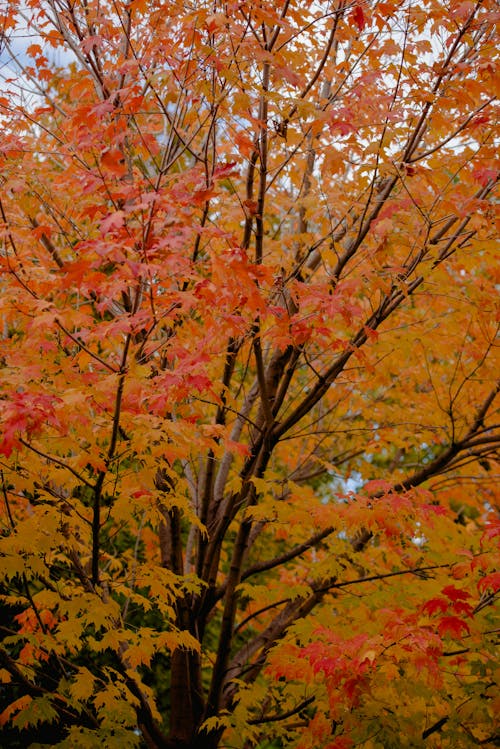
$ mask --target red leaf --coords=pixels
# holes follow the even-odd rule
[[[108,216],[102,220],[100,227],[101,234],[104,235],[109,232],[115,231],[121,228],[124,224],[124,212],[120,210],[108,215]]]
[[[441,637],[449,636],[455,638],[461,638],[463,634],[470,634],[470,629],[466,622],[454,616],[441,617],[438,626],[438,630]]]
[[[483,543],[485,539],[490,540],[500,535],[500,521],[494,519],[490,519],[487,523],[486,529],[481,538],[481,543]]]
[[[423,612],[431,616],[438,611],[442,613],[448,610],[449,603],[446,599],[440,598],[433,598],[426,602],[423,607]]]
[[[458,589],[455,586],[451,585],[444,588],[440,591],[452,601],[462,600],[466,600],[471,597],[470,594],[465,591]]]
[[[500,572],[494,572],[482,577],[478,584],[478,590],[483,593],[488,589],[491,589],[494,594],[500,589]]]
[[[213,176],[219,179],[223,179],[232,175],[235,173],[236,162],[228,162],[217,167],[214,171]]]
[[[57,428],[61,427],[53,406],[61,402],[60,398],[42,393],[38,394],[26,392],[13,393],[9,401],[4,404],[3,412],[2,437],[0,441],[0,454],[9,457],[14,449],[20,446],[19,437],[24,436],[29,437],[38,434],[44,425],[49,424]]]
[[[288,67],[284,66],[278,67],[278,65],[275,69],[275,73],[281,77],[292,85],[299,88],[302,84],[302,79],[300,75],[294,70]]]
[[[348,107],[343,107],[332,112],[328,120],[328,125],[330,132],[334,133],[335,131],[339,132],[341,136],[346,136],[353,132],[356,132],[356,128],[353,122],[354,114]]]
[[[95,48],[99,48],[103,41],[101,36],[97,35],[92,35],[82,40],[80,45],[83,52],[88,55]]]
[[[478,182],[485,187],[490,181],[495,181],[498,177],[498,171],[494,169],[485,167],[477,169],[473,172],[473,175]]]
[[[470,604],[463,601],[458,601],[453,604],[453,611],[458,615],[472,616],[473,612],[473,608]]]
[[[353,745],[353,741],[348,737],[340,736],[336,738],[335,737],[334,741],[329,743],[324,749],[350,749]]]
[[[360,32],[365,28],[366,22],[363,10],[361,4],[357,3],[354,8],[352,15],[353,20]]]
[[[392,487],[392,483],[386,480],[380,479],[373,479],[364,484],[363,488],[367,493],[371,495],[377,493],[381,493],[380,494],[389,492]]]

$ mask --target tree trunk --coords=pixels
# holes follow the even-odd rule
[[[170,740],[178,742],[178,747],[192,747],[195,734],[202,720],[203,708],[203,698],[201,680],[201,665],[198,653],[177,648],[172,654],[171,667],[171,707]]]

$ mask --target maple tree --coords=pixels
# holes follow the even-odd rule
[[[499,506],[495,475],[499,449],[496,263],[498,162],[495,123],[499,16],[493,0],[382,1],[168,2],[157,0],[7,0],[0,10],[3,85],[0,97],[1,231],[0,450],[1,531],[0,725],[8,746],[197,748],[290,746],[299,749],[498,746],[495,652]]]

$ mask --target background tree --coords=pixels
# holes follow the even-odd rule
[[[0,102],[2,325],[0,384],[2,527],[1,723],[8,746],[200,748],[268,746],[310,748],[497,745],[493,605],[500,584],[493,557],[500,530],[496,476],[499,443],[495,238],[497,171],[494,110],[498,53],[495,5],[489,0],[403,2],[161,2],[157,0],[8,0],[0,14],[4,84]]]

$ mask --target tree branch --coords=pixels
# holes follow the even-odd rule
[[[300,702],[297,706],[279,714],[264,716],[260,718],[250,719],[247,722],[251,725],[260,725],[266,723],[281,721],[293,716],[299,713],[309,705],[314,702],[315,698],[312,696]]]

